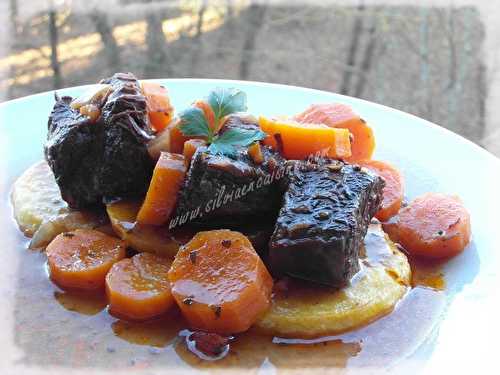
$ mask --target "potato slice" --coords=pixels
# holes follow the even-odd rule
[[[335,334],[354,329],[367,324],[389,313],[400,299],[405,295],[410,284],[411,272],[409,264],[405,255],[399,251],[382,230],[380,224],[372,224],[365,239],[365,250],[361,257],[361,270],[353,279],[350,285],[340,290],[335,290],[325,287],[297,282],[292,282],[287,289],[275,293],[273,303],[270,309],[256,325],[261,330],[274,335],[285,337],[308,338]]]
[[[57,235],[63,232],[78,229],[98,229],[106,225],[107,219],[104,212],[96,212],[78,211],[70,209],[62,198],[57,184],[50,168],[45,161],[40,161],[24,172],[14,184],[11,199],[13,206],[14,216],[20,228],[26,236],[33,237],[29,248],[43,248]]]
[[[177,229],[171,233],[166,226],[156,226],[140,224],[136,223],[137,214],[141,206],[141,202],[133,201],[120,201],[107,205],[107,212],[115,233],[131,247],[140,252],[148,252],[157,254],[163,256],[173,258],[177,252],[180,246],[188,242],[196,232],[188,229]]]

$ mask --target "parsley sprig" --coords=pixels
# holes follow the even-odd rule
[[[211,128],[203,111],[199,108],[193,106],[183,111],[180,115],[181,122],[180,127],[181,132],[186,136],[200,136],[206,138],[210,151],[216,153],[234,157],[238,147],[245,147],[265,138],[265,133],[259,130],[255,130],[239,128],[231,128],[220,134],[215,133],[224,117],[230,114],[247,110],[247,105],[246,94],[238,89],[232,88],[228,89],[222,88],[217,88],[209,93],[206,101],[213,111],[215,119],[215,126]]]

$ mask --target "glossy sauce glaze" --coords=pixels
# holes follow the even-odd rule
[[[186,324],[179,312],[175,310],[155,320],[139,323],[129,322],[115,318],[108,313],[105,294],[85,294],[60,290],[47,278],[45,254],[21,248],[27,244],[20,237],[18,250],[22,252],[15,297],[15,342],[25,352],[21,362],[26,365],[108,369],[193,368],[217,369],[221,368],[246,369],[256,372],[264,369],[283,370],[298,368],[328,369],[328,373],[337,369],[352,370],[361,367],[386,367],[398,362],[415,352],[420,345],[431,337],[439,317],[445,308],[446,298],[440,265],[433,265],[413,260],[411,264],[415,277],[413,281],[414,286],[400,302],[392,313],[360,329],[339,335],[308,340],[264,336],[253,330],[235,337],[228,348],[214,361],[209,361],[186,343]]]

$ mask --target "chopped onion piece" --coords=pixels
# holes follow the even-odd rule
[[[162,132],[158,133],[154,139],[149,142],[147,147],[150,155],[153,160],[158,160],[160,156],[161,152],[170,152],[170,131],[168,125]]]
[[[99,117],[101,113],[101,111],[97,105],[95,104],[87,104],[83,106],[79,108],[79,110],[82,115],[89,117],[92,122],[96,122]]]
[[[97,84],[94,85],[81,95],[73,100],[70,104],[72,108],[77,110],[84,106],[88,104],[101,104],[109,94],[111,91],[111,86],[108,84]]]

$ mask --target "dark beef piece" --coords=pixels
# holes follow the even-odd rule
[[[241,232],[248,237],[255,249],[265,261],[268,255],[268,248],[269,240],[273,232],[277,213],[279,209],[279,203],[281,200],[281,195],[286,187],[286,176],[282,173],[286,167],[286,161],[269,149],[266,148],[264,152],[267,156],[266,161],[263,166],[264,171],[277,170],[276,176],[282,178],[274,180],[274,185],[270,202],[266,202],[266,205],[270,205],[269,209],[263,210],[267,213],[263,216],[254,215],[250,211],[249,216],[253,216],[251,222],[244,220],[232,217],[219,217],[215,220],[198,220],[193,224],[200,230],[223,229],[229,229]],[[219,132],[219,135],[232,128],[242,128],[250,130],[259,130],[260,128],[253,116],[239,113],[230,115]],[[242,152],[237,159],[240,162],[247,163],[250,168],[257,167]],[[222,158],[229,162],[233,162],[228,158]],[[180,214],[183,208],[176,211]],[[279,174],[277,168],[281,168]],[[183,203],[178,206],[186,206]],[[269,159],[274,157],[274,161]],[[186,181],[186,185],[190,184]]]
[[[107,79],[102,80],[100,83],[105,84],[110,84],[114,91],[108,97],[102,109],[102,116],[105,124],[110,125],[118,125],[128,129],[133,134],[142,142],[148,142],[152,137],[153,132],[149,124],[147,110],[146,99],[143,95],[138,80],[130,73],[118,73]]]
[[[178,225],[185,224],[186,213],[195,211],[199,208],[199,212],[202,217],[197,217],[194,222],[222,226],[233,225],[244,220],[248,225],[248,219],[263,216],[272,220],[278,212],[281,199],[282,189],[281,183],[285,172],[285,162],[280,155],[263,145],[264,162],[260,165],[255,163],[247,154],[247,149],[241,149],[234,158],[211,153],[206,147],[199,148],[194,155],[183,186],[179,194],[175,217],[181,218]]]
[[[255,250],[264,261],[266,264],[268,257],[268,249],[269,241],[273,232],[273,225],[257,225],[248,227],[244,225],[239,228],[234,228],[247,236]],[[265,222],[264,217],[263,220]]]
[[[272,215],[257,217],[250,223],[246,221],[222,222],[212,222],[210,221],[198,222],[191,225],[187,225],[181,228],[188,228],[195,231],[202,231],[218,229],[227,229],[240,232],[247,237],[256,251],[265,262],[268,257],[268,249],[269,241],[273,232],[278,208],[276,208],[276,212]]]
[[[230,129],[235,128],[241,128],[249,130],[260,130],[260,127],[258,123],[256,118],[248,114],[241,113],[239,114],[235,114],[229,115],[227,119],[222,127],[219,132],[221,134]]]
[[[100,204],[104,201],[119,198],[138,196],[144,194],[148,187],[154,165],[147,151],[146,143],[151,139],[152,132],[148,123],[145,99],[141,92],[139,83],[132,74],[119,74],[101,82],[111,84],[113,91],[102,106],[100,118],[94,123],[70,106],[72,97],[57,98],[48,122],[48,136],[45,146],[45,158],[52,169],[64,200],[73,208],[79,208]]]
[[[271,268],[275,274],[295,277],[336,287],[343,287],[359,269],[359,250],[371,219],[378,210],[381,202],[384,182],[381,178],[364,169],[355,166],[338,164],[327,166],[320,166],[297,161],[296,167],[289,177],[290,183],[285,194],[274,232],[270,241],[269,252]]]

